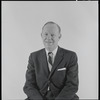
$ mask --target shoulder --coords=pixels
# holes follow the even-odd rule
[[[72,61],[77,61],[78,59],[76,52],[74,51],[62,48],[60,48],[64,55],[65,59],[68,59]]]
[[[78,59],[76,52],[68,49],[62,48],[60,47],[61,50],[60,50],[63,54],[66,59]]]
[[[65,54],[74,55],[76,55],[76,52],[68,49],[62,48],[60,46],[61,51]]]
[[[44,48],[41,49],[30,53],[31,56],[35,56],[34,57],[39,55],[43,53],[45,50]]]

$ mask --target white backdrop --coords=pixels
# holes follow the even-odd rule
[[[34,51],[38,50],[44,47],[42,42],[41,35],[41,29],[44,24],[48,21],[53,21],[57,23],[61,28],[62,37],[60,41],[59,40],[59,45],[64,48],[75,51],[76,52],[78,57],[79,71],[79,89],[77,93],[81,100],[82,99],[97,99],[98,97],[98,2],[96,1],[46,1],[14,1],[2,1],[2,92],[3,100],[9,100],[22,99],[26,98],[26,96],[23,91],[23,87],[25,82],[25,74],[27,67],[29,54]]]

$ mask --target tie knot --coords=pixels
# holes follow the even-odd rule
[[[47,54],[52,57],[54,55],[52,54],[54,53],[50,52]]]

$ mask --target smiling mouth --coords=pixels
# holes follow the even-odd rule
[[[52,42],[44,41],[46,42],[44,43],[54,43]]]
[[[45,44],[49,46],[53,45],[53,42],[45,42]]]

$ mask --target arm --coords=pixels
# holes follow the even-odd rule
[[[67,71],[66,76],[66,80],[65,85],[59,94],[56,98],[55,100],[64,100],[62,99],[66,100],[64,99],[68,100],[72,100],[72,99],[77,91],[78,89],[78,70],[77,57],[75,53],[74,53],[71,58],[69,62],[68,70]]]
[[[36,81],[35,70],[34,65],[32,59],[32,55],[30,55],[27,68],[26,75],[26,81],[25,85],[23,89],[26,94],[30,99],[34,100],[39,99],[39,100],[43,100],[43,98],[40,93],[37,86]]]

